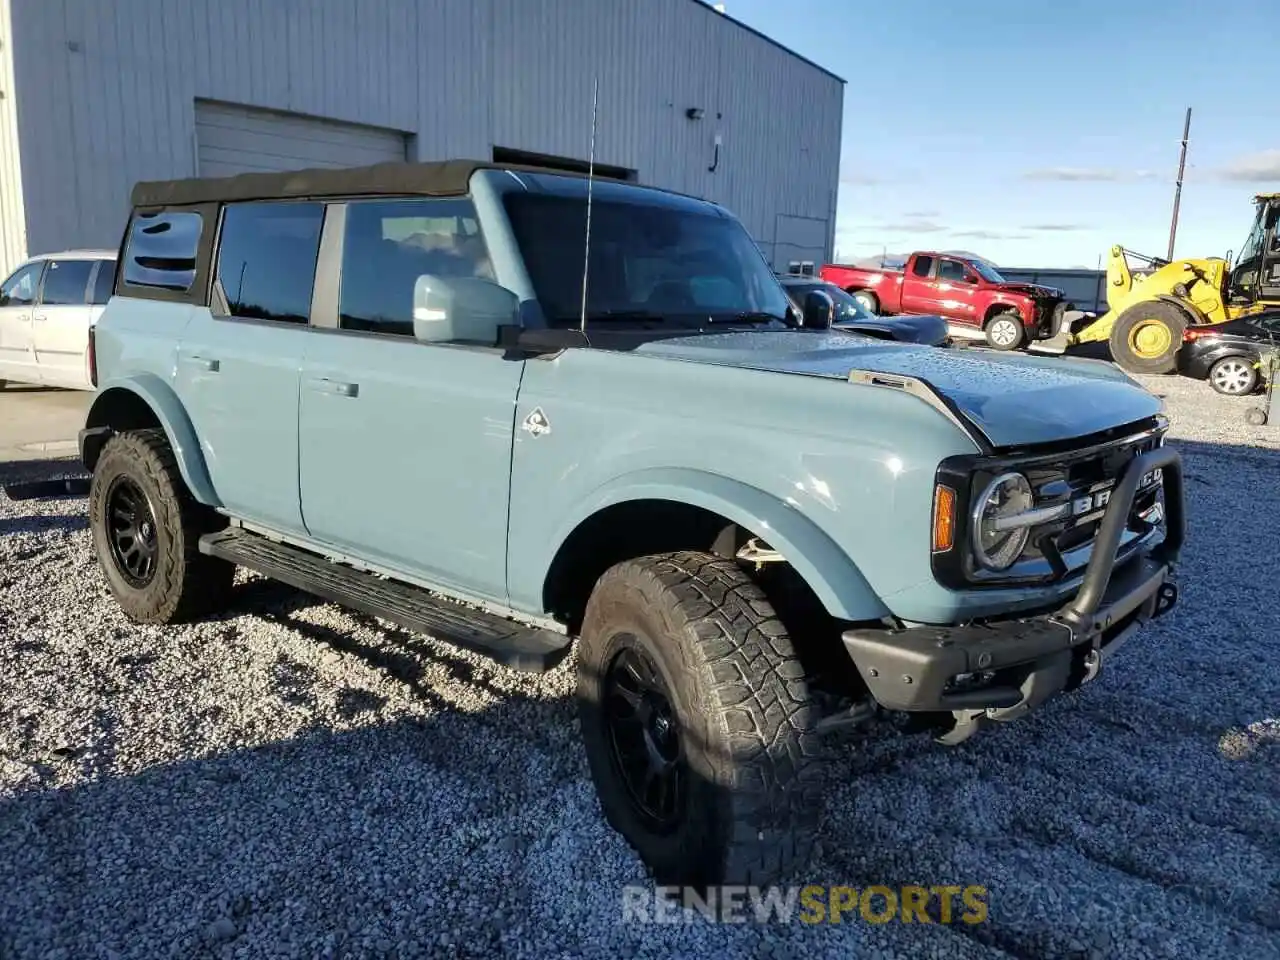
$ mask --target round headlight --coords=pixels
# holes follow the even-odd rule
[[[1020,473],[1007,473],[994,478],[974,504],[971,527],[973,549],[977,560],[984,567],[994,570],[1004,570],[1011,566],[1023,552],[1030,536],[1031,529],[1027,526],[1005,528],[999,521],[1031,509],[1034,502],[1034,495],[1028,480]]]

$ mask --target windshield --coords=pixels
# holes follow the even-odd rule
[[[1267,204],[1261,203],[1258,208],[1252,228],[1231,269],[1230,287],[1234,294],[1252,299],[1255,294],[1263,264],[1264,245],[1267,227],[1266,218]]]
[[[1266,204],[1259,204],[1254,223],[1237,259],[1237,264],[1244,264],[1256,259],[1261,256],[1265,233],[1264,213],[1266,209]]]
[[[588,321],[646,321],[688,326],[749,316],[754,321],[785,320],[788,302],[775,276],[745,229],[735,219],[650,204],[611,200],[593,202],[586,310]],[[504,204],[534,290],[551,326],[577,325],[582,307],[586,201],[580,198],[513,192],[505,195]]]
[[[1007,282],[1005,279],[992,265],[980,260],[973,260],[969,263],[987,282],[996,283],[1003,283]]]

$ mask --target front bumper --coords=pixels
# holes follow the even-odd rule
[[[1172,574],[1185,534],[1182,468],[1178,452],[1161,446],[1134,459],[1118,481],[1095,539],[1093,552],[1075,596],[1062,608],[1038,615],[954,626],[895,629],[850,629],[841,639],[874,700],[883,708],[895,711],[953,713],[957,730],[977,727],[978,721],[1015,719],[1052,697],[1094,679],[1106,659],[1145,622],[1162,615],[1176,603],[1177,593]],[[1165,537],[1155,547],[1117,566],[1117,554],[1142,476],[1155,468],[1163,470]]]
[[[1029,333],[1034,340],[1051,340],[1057,337],[1063,328],[1067,311],[1071,310],[1073,305],[1064,300],[1052,300],[1050,301],[1037,301],[1034,310],[1034,322],[1028,325]]]

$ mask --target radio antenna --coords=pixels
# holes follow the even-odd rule
[[[587,300],[593,194],[595,146],[596,137],[598,92],[598,76],[593,79],[592,112],[590,146],[588,169],[588,189],[584,251],[584,262],[580,322],[580,333],[584,335],[587,315]]]

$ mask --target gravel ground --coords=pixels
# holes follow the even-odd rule
[[[849,741],[846,756],[833,765],[821,853],[800,883],[986,885],[991,919],[986,925],[801,925],[623,924],[622,887],[646,881],[628,847],[601,821],[579,745],[572,702],[573,661],[535,680],[246,576],[233,610],[221,619],[175,630],[130,626],[111,601],[91,557],[83,501],[0,503],[0,958],[356,956],[689,956],[922,958],[1053,957],[1280,957],[1280,678],[1274,557],[1280,537],[1280,430],[1243,424],[1243,402],[1223,400],[1200,383],[1162,377],[1145,382],[1166,397],[1189,474],[1190,528],[1179,609],[1132,642],[1097,683],[1019,723],[950,749],[905,736]]]

